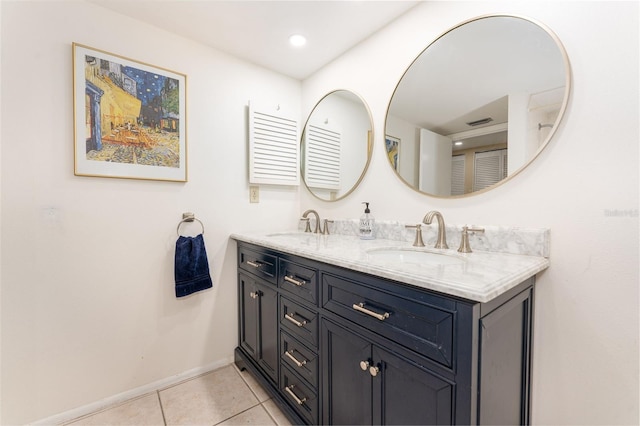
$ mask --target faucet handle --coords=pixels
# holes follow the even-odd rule
[[[415,228],[416,230],[416,234],[413,246],[418,247],[424,247],[425,245],[422,238],[421,224],[418,224],[414,225],[405,225],[406,228]]]
[[[470,228],[465,225],[462,229],[461,242],[457,252],[464,253],[471,253],[472,251],[470,246],[468,237],[469,233],[484,233],[485,230],[482,228]]]
[[[328,235],[330,234],[329,230],[328,223],[334,223],[334,221],[332,220],[324,219],[323,223],[323,227],[321,231],[321,234]]]
[[[302,218],[299,220],[304,221],[306,221],[305,231],[303,232],[311,232],[310,223],[310,219],[308,218]]]

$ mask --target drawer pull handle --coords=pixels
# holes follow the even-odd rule
[[[285,355],[289,358],[299,367],[301,367],[307,363],[307,360],[299,361],[298,358],[297,360],[293,354],[294,351],[292,350],[290,351],[285,351]]]
[[[389,318],[390,315],[387,311],[383,314],[377,313],[368,309],[364,307],[364,303],[357,303],[359,304],[354,304],[352,305],[353,309],[366,314],[375,318],[381,321],[383,321],[388,318]]]
[[[293,383],[292,385],[285,387],[285,391],[295,400],[298,405],[302,405],[308,399],[305,397],[301,399],[296,395],[295,394],[292,390],[294,387]]]
[[[247,264],[255,268],[259,268],[263,266],[263,264],[258,262],[248,261],[246,261]]]
[[[306,282],[303,280],[297,280],[287,275],[285,275],[284,280],[297,286],[303,286]]]
[[[294,324],[299,327],[303,327],[308,322],[305,320],[301,321],[303,322],[298,321],[294,318],[292,317],[296,314],[290,314],[292,315],[286,314],[283,316],[288,320]]]

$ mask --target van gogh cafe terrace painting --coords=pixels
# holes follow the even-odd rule
[[[85,116],[86,130],[86,160],[158,166],[180,167],[179,102],[179,93],[178,80],[95,57],[86,56],[85,70],[86,90]]]

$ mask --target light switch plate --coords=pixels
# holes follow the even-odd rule
[[[251,186],[249,187],[250,197],[250,203],[259,203],[259,186]]]

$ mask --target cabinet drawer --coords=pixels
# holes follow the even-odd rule
[[[279,287],[283,290],[287,292],[311,303],[317,306],[317,270],[286,260],[280,258],[280,266]]]
[[[311,387],[317,390],[318,357],[316,353],[306,347],[296,339],[285,332],[281,330],[280,337],[280,344],[281,352],[280,356],[282,363],[284,363],[308,382]]]
[[[285,366],[282,366],[280,376],[280,389],[283,395],[300,415],[311,424],[318,424],[318,402],[317,393],[308,386]]]
[[[260,251],[255,251],[245,247],[239,247],[239,257],[238,261],[240,268],[265,280],[276,285],[277,275],[277,257]]]
[[[453,345],[454,339],[454,312],[422,300],[414,300],[393,294],[333,275],[324,274],[322,278],[323,307],[332,312],[346,318],[435,361],[452,369],[454,361]]]
[[[315,348],[318,346],[318,314],[286,298],[281,296],[280,301],[280,322],[281,326],[288,330],[292,335]]]

